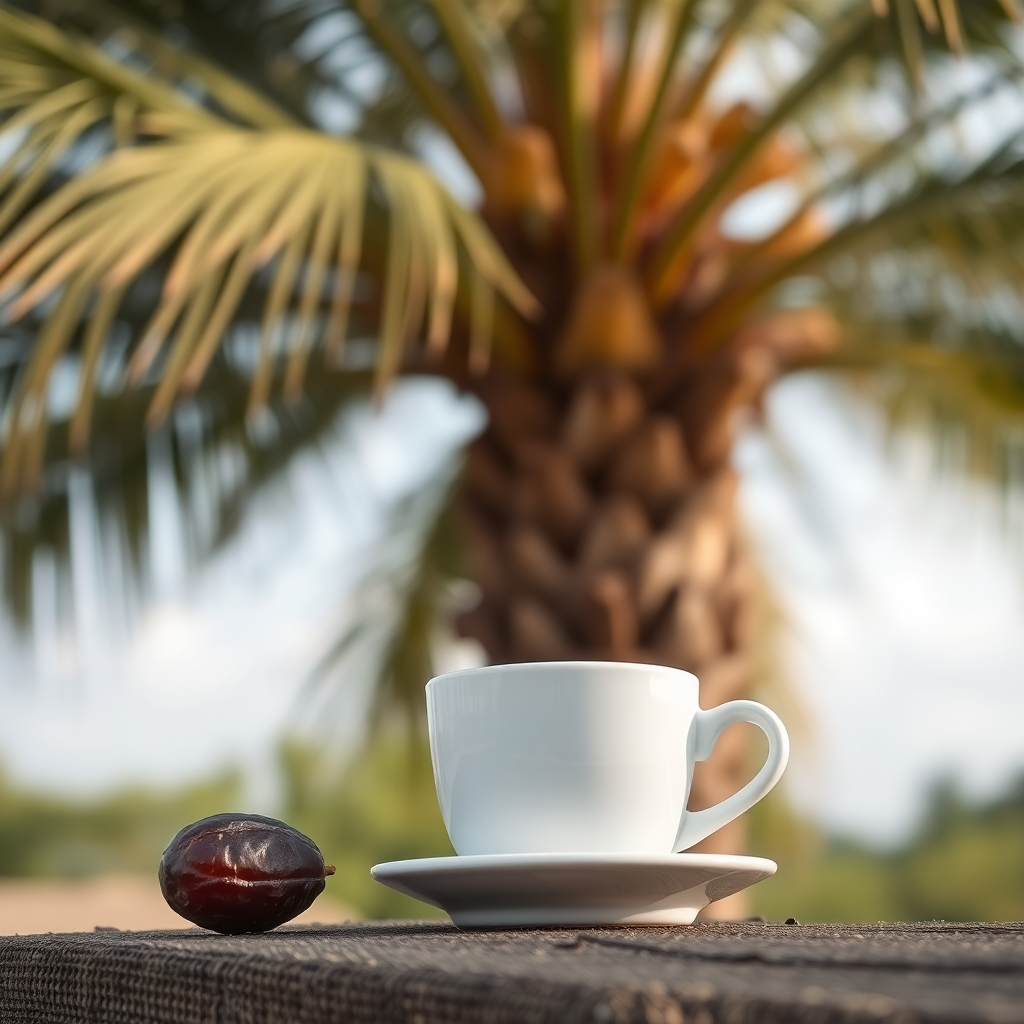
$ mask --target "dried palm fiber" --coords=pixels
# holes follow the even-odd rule
[[[618,265],[606,265],[593,270],[577,293],[566,325],[555,350],[554,363],[557,373],[568,379],[576,379],[589,370],[606,367],[642,373],[658,365],[662,352],[662,345],[647,299],[635,274],[631,269]]]
[[[696,485],[679,504],[678,510],[665,527],[647,547],[638,575],[638,603],[641,615],[645,620],[657,614],[674,590],[686,584],[707,588],[720,578],[726,567],[735,526],[733,504],[736,486],[735,474],[730,470],[722,470]]]
[[[467,451],[464,475],[466,487],[490,513],[501,516],[507,512],[508,498],[511,486],[511,477],[488,447],[478,444],[471,444]]]
[[[711,166],[706,158],[709,142],[706,127],[695,119],[674,122],[662,133],[642,205],[646,208],[648,217],[664,220],[696,192],[707,176]]]
[[[660,518],[680,495],[692,476],[681,429],[674,417],[656,416],[650,418],[624,446],[612,463],[609,478],[609,487],[615,491],[623,491],[638,498],[654,518]]]
[[[648,518],[641,504],[628,494],[613,494],[596,509],[591,519],[579,556],[580,566],[585,570],[595,570],[607,568],[633,569],[651,536],[651,530]]]
[[[458,519],[471,571],[482,592],[483,599],[488,602],[499,604],[508,597],[508,580],[495,533],[485,516],[470,504],[464,502],[459,510]]]
[[[672,597],[667,614],[663,615],[653,645],[655,651],[663,661],[699,674],[703,666],[721,654],[724,648],[724,635],[713,601],[705,591],[693,585],[686,585]]]
[[[546,221],[558,221],[564,212],[566,199],[558,167],[554,144],[548,132],[534,125],[507,125],[503,131],[490,161],[486,198],[489,210],[499,218],[509,215],[538,214]],[[526,228],[529,233],[532,225],[527,224]]]
[[[516,585],[524,590],[548,599],[556,605],[567,598],[570,581],[570,569],[560,554],[540,531],[528,525],[521,525],[513,528],[508,540],[508,563],[510,574]]]
[[[538,601],[529,597],[522,596],[514,599],[509,610],[509,638],[513,659],[520,661],[542,661],[571,659],[575,653],[572,645],[554,614]]]
[[[589,644],[605,657],[628,659],[636,657],[638,634],[638,623],[630,586],[626,576],[621,572],[605,570],[594,575],[589,582],[587,597],[586,618],[586,638]]]
[[[536,446],[524,460],[526,468],[519,478],[514,499],[516,512],[523,519],[538,523],[559,546],[569,550],[578,543],[591,510],[592,498],[584,482],[565,452],[556,447]]]
[[[535,440],[549,438],[554,430],[558,417],[551,401],[540,389],[523,384],[502,382],[486,385],[479,394],[487,407],[489,418],[489,433],[497,440],[502,451],[507,458],[517,461]]]
[[[584,472],[589,472],[602,465],[620,443],[633,432],[644,416],[644,399],[635,383],[620,373],[593,375],[576,388],[565,422],[562,435],[563,446]]]

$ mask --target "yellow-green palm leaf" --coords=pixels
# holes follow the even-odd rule
[[[300,394],[312,348],[321,344],[329,360],[339,362],[354,285],[361,261],[365,209],[375,195],[389,216],[387,252],[370,253],[382,273],[377,379],[379,389],[400,369],[411,347],[440,357],[449,339],[460,276],[466,274],[479,328],[471,348],[485,352],[489,333],[482,321],[495,289],[525,314],[535,303],[485,229],[454,201],[423,166],[395,153],[297,128],[276,126],[258,131],[235,127],[84,47],[85,58],[61,50],[59,32],[0,9],[10,36],[0,55],[0,83],[7,83],[8,104],[21,106],[4,128],[26,136],[19,149],[36,158],[32,171],[18,181],[12,173],[0,218],[14,219],[28,203],[62,149],[86,130],[116,116],[118,105],[131,103],[131,135],[147,143],[117,150],[39,204],[0,241],[0,296],[12,321],[53,300],[17,398],[5,447],[2,480],[7,493],[38,478],[46,422],[44,398],[50,371],[72,339],[80,320],[89,317],[79,409],[87,411],[94,370],[116,307],[130,284],[164,258],[169,260],[159,302],[133,350],[127,376],[132,384],[155,372],[159,381],[148,413],[151,424],[162,420],[177,396],[196,389],[256,274],[270,272],[260,347],[252,381],[250,412],[256,412],[268,399],[278,361],[284,360],[284,390],[291,399]],[[80,443],[88,428],[86,411],[75,418],[74,437]]]

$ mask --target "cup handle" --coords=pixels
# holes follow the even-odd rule
[[[750,808],[773,788],[781,777],[789,759],[790,743],[787,731],[778,716],[762,704],[747,700],[736,700],[708,710],[698,710],[693,723],[691,736],[693,761],[708,760],[721,733],[731,724],[744,722],[756,725],[765,733],[769,744],[769,751],[764,765],[753,779],[733,795],[707,809],[696,811],[684,811],[672,852],[679,853],[699,842]]]

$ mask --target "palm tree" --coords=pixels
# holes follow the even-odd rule
[[[467,450],[464,472],[407,587],[403,632],[387,657],[382,694],[413,700],[426,670],[425,628],[454,522],[482,597],[458,622],[497,661],[598,658],[656,661],[697,671],[706,707],[749,692],[755,575],[736,517],[733,428],[781,374],[806,367],[889,368],[956,423],[973,423],[992,464],[1009,474],[1013,449],[1002,429],[1022,398],[1020,72],[1017,0],[637,0],[297,0],[252,4],[237,0],[48,0],[0,8],[0,299],[10,330],[0,378],[6,422],[0,484],[15,520],[33,493],[37,528],[61,497],[61,464],[88,457],[99,480],[128,479],[144,438],[179,406],[204,410],[207,441],[239,426],[259,473],[269,473],[354,391],[382,392],[398,373],[440,373],[485,403],[490,425]],[[742,739],[722,743],[697,777],[693,806],[713,803],[737,786],[747,759]],[[481,195],[476,213],[459,206],[424,166],[422,153],[440,150],[448,167],[467,166]],[[62,363],[77,367],[77,396],[63,424],[47,411],[48,380]],[[740,823],[705,841],[710,851],[742,848]],[[787,200],[742,232],[735,221],[773,196]],[[25,540],[8,543],[8,567],[24,566]],[[345,339],[375,336],[370,351]]]

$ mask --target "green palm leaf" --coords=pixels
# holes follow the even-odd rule
[[[100,87],[81,77],[60,93],[33,92],[16,116],[28,122],[59,118],[58,141],[78,127],[82,109],[96,122],[107,112],[94,95],[99,87],[136,88],[143,131],[164,133],[165,140],[116,152],[42,202],[0,243],[0,298],[7,298],[7,317],[17,321],[54,294],[61,296],[21,383],[0,475],[7,493],[37,482],[47,419],[42,411],[49,374],[91,301],[106,305],[164,255],[173,253],[159,303],[133,351],[127,376],[135,383],[155,369],[161,379],[150,407],[149,423],[161,422],[177,396],[195,391],[247,288],[264,267],[272,276],[264,313],[260,353],[251,384],[250,413],[256,413],[267,401],[279,351],[287,352],[286,390],[292,398],[301,390],[311,347],[319,334],[330,338],[329,352],[337,360],[360,258],[364,208],[376,190],[391,215],[388,254],[372,254],[384,271],[377,386],[382,389],[402,365],[419,335],[426,334],[425,352],[439,358],[447,345],[460,275],[468,275],[478,321],[493,288],[526,313],[534,303],[493,241],[422,167],[396,154],[298,129],[270,128],[258,133],[230,127],[212,115],[84,48],[78,70],[103,72]],[[60,34],[13,13],[6,24],[46,44],[35,51],[36,65],[66,76],[73,56],[62,50]],[[39,161],[7,201],[27,205],[26,183],[37,189],[48,167]],[[75,418],[77,437],[88,431],[85,411]],[[100,332],[93,331],[89,361],[96,363]],[[0,63],[14,82],[20,72],[13,62]],[[460,268],[458,244],[469,257]]]
[[[333,86],[332,77],[318,73],[317,65],[301,62],[288,52],[309,21],[284,14],[291,31],[283,31],[281,12],[272,18],[263,6],[189,1],[170,6],[123,0],[59,0],[53,3],[19,0],[17,5],[75,36],[85,36],[120,62],[146,68],[148,76],[194,91],[197,85],[222,108],[258,125],[267,117],[310,125],[311,103],[318,91]]]

